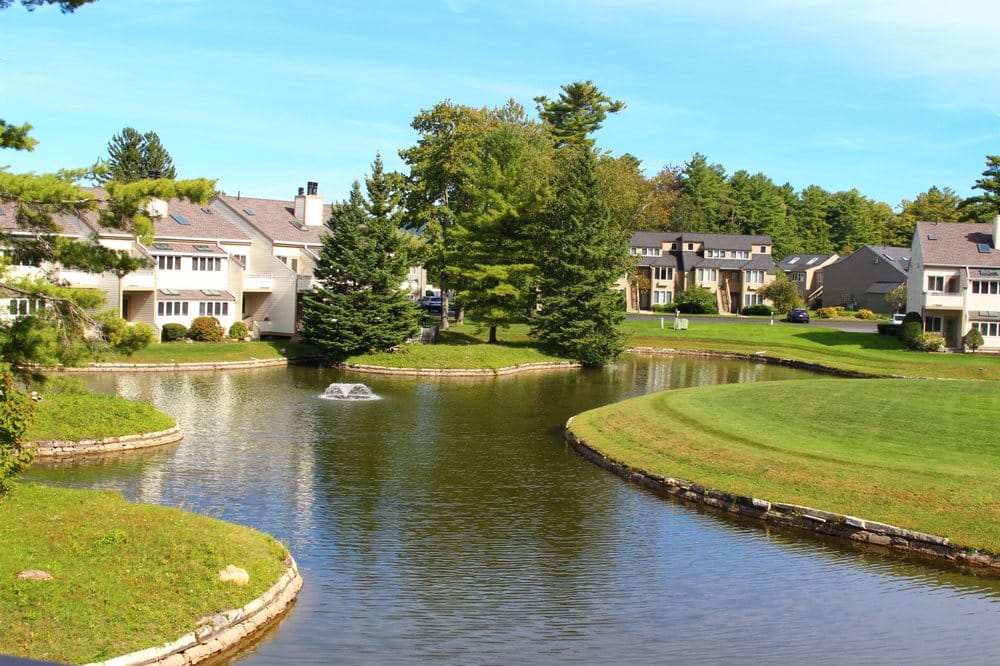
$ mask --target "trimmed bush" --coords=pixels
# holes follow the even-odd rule
[[[668,304],[655,304],[651,306],[651,310],[655,313],[663,313],[674,314],[677,308],[677,307],[673,302]]]
[[[769,306],[765,304],[758,304],[744,307],[741,314],[748,316],[771,316],[775,311]]]
[[[974,352],[984,344],[984,340],[980,331],[976,328],[971,328],[968,333],[965,334],[962,339],[963,345],[967,350]]]
[[[162,327],[161,334],[161,340],[164,342],[170,342],[180,340],[187,337],[188,331],[184,325],[177,323],[167,323]]]
[[[838,313],[838,308],[834,307],[826,307],[817,309],[817,314],[819,318],[831,318],[835,317]]]
[[[868,309],[859,309],[855,314],[855,318],[869,320],[876,318],[874,312]]]
[[[919,340],[923,333],[923,326],[921,322],[909,321],[902,324],[899,335],[900,339],[906,347],[916,348]]]
[[[686,314],[718,314],[717,298],[715,293],[708,289],[697,285],[692,285],[679,294],[675,300],[675,308]]]
[[[244,340],[248,334],[248,327],[241,321],[236,321],[230,326],[228,333],[228,338],[236,340]]]
[[[940,350],[943,348],[945,341],[943,337],[936,333],[922,333],[917,340],[914,348],[920,351],[931,352]]]
[[[207,342],[219,342],[224,339],[225,331],[217,318],[208,316],[201,316],[192,320],[191,325],[188,331],[188,337],[193,340]]]
[[[923,323],[922,316],[918,312],[914,312],[910,311],[904,316],[903,323],[914,322],[920,323],[922,327]]]
[[[118,315],[114,314],[108,314],[103,317],[102,324],[102,333],[112,351],[119,354],[129,355],[152,344],[156,339],[155,331],[148,324],[141,322],[131,325]]]

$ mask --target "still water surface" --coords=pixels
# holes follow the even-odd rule
[[[281,625],[236,658],[241,666],[256,664],[397,663],[832,663],[1000,663],[1000,582],[861,550],[842,544],[733,520],[655,496],[585,462],[561,442],[561,426],[574,413],[649,391],[711,383],[801,378],[800,371],[754,364],[677,358],[638,359],[601,371],[567,371],[483,380],[443,380],[347,375],[331,369],[299,368],[204,373],[102,375],[87,379],[94,389],[148,401],[176,417],[187,436],[180,444],[156,450],[31,468],[29,478],[52,483],[119,490],[131,499],[173,505],[256,527],[280,538],[295,555],[306,582],[297,604]],[[337,381],[364,381],[382,398],[376,402],[346,402],[319,399],[327,384]]]

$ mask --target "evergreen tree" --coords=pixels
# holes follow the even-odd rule
[[[418,312],[401,286],[407,274],[409,257],[399,227],[399,194],[390,177],[384,173],[381,158],[377,155],[370,177],[366,178],[367,198],[362,195],[359,183],[355,182],[348,200],[333,206],[314,273],[317,285],[303,296],[302,330],[305,337],[320,346],[335,359],[342,360],[351,354],[387,350],[404,342],[417,328]]]
[[[987,155],[986,160],[987,167],[976,182],[972,189],[982,190],[982,194],[967,198],[960,203],[958,207],[962,221],[991,222],[997,214],[1000,214],[1000,155]]]
[[[149,178],[175,179],[176,170],[169,154],[162,145],[158,136],[155,132],[140,133],[132,127],[125,127],[121,132],[113,137],[108,144],[109,159],[105,162],[100,162],[95,172],[95,180],[100,183],[111,181],[130,183]]]
[[[594,140],[591,135],[599,129],[608,114],[616,113],[624,108],[625,104],[619,100],[613,100],[598,89],[591,80],[562,86],[562,91],[557,100],[550,100],[545,96],[535,97],[540,117],[550,125],[557,147],[572,146],[590,149],[594,147]]]
[[[801,245],[796,251],[818,254],[834,254],[835,246],[831,239],[831,230],[828,218],[832,202],[831,194],[819,186],[811,185],[802,191],[798,198],[798,203],[793,207],[792,214],[795,234],[801,241]]]
[[[596,158],[589,149],[565,148],[558,151],[559,168],[553,201],[542,214],[538,241],[541,254],[539,293],[541,310],[531,322],[531,333],[536,339],[559,355],[576,359],[587,365],[602,365],[616,358],[624,348],[624,339],[618,328],[626,312],[621,294],[611,288],[628,269],[628,234],[612,223],[596,172]]]
[[[715,164],[710,165],[704,155],[696,153],[681,171],[681,192],[677,207],[676,230],[688,232],[711,233],[718,232],[722,213],[722,204],[726,188],[725,170],[721,165]]]

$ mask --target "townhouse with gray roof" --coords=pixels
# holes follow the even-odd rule
[[[803,301],[809,305],[823,301],[824,277],[823,269],[838,260],[838,254],[790,254],[778,262],[777,266],[785,273],[789,281],[795,285]]]
[[[712,234],[673,232],[639,232],[634,233],[630,241],[630,253],[635,259],[635,274],[619,280],[618,288],[625,292],[627,309],[633,312],[651,310],[653,306],[672,303],[678,294],[692,285],[704,286],[715,294],[720,313],[740,313],[744,307],[765,303],[757,290],[773,281],[776,275],[771,238],[765,235]]]
[[[823,306],[843,306],[850,310],[867,309],[877,313],[890,314],[893,308],[886,300],[886,296],[894,289],[907,281],[911,252],[910,248],[875,245],[865,245],[849,255],[843,257],[823,268]]]
[[[907,285],[907,310],[920,313],[923,318],[925,331],[938,333],[944,337],[946,346],[960,349],[963,336],[972,328],[978,329],[984,338],[983,350],[1000,351],[1000,239],[1000,215],[991,224],[918,222],[913,237],[910,273]]]

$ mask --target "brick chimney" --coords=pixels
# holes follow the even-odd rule
[[[294,215],[297,220],[301,221],[307,226],[320,226],[324,224],[323,215],[323,203],[322,199],[318,194],[318,183],[310,181],[305,189],[300,187],[294,201]]]

